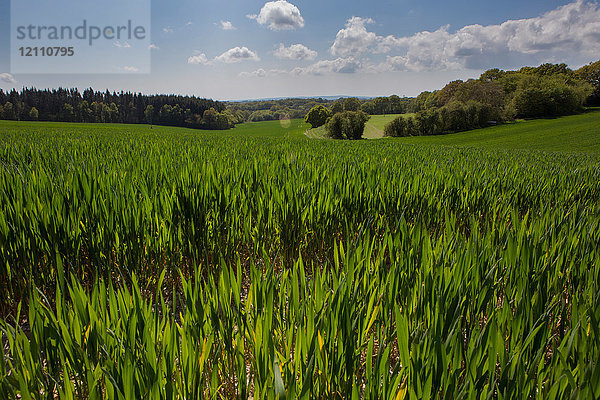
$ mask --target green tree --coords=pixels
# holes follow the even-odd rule
[[[420,135],[434,135],[440,133],[442,128],[440,119],[439,110],[431,109],[418,112],[414,119],[419,136]]]
[[[152,125],[153,121],[154,107],[153,105],[148,105],[145,109],[144,113],[144,117],[147,124]]]
[[[39,112],[36,107],[32,107],[29,113],[29,119],[33,121],[37,121],[39,117]]]
[[[67,103],[64,103],[60,113],[59,116],[60,121],[68,122],[72,122],[74,118],[74,109],[72,105]]]
[[[343,139],[354,140],[361,139],[363,134],[365,125],[370,117],[365,113],[361,111],[344,111],[346,112],[336,114],[332,117],[327,124],[327,129],[329,137],[336,139]]]
[[[332,116],[332,112],[328,108],[323,105],[319,105],[314,107],[313,107],[305,117],[305,122],[309,123],[313,128],[317,128],[326,124],[328,119]]]
[[[361,104],[360,100],[357,98],[347,98],[346,100],[345,98],[343,105],[344,111],[351,111],[355,112],[360,110]]]
[[[576,71],[576,75],[593,86],[593,92],[590,99],[589,98],[588,103],[595,105],[600,105],[600,61],[596,61],[598,62],[591,63],[583,67]]]
[[[387,124],[384,128],[384,136],[389,137],[400,137],[407,136],[407,119],[403,116],[399,116]]]
[[[332,115],[334,115],[340,113],[344,111],[344,105],[342,100],[337,100],[331,105],[331,109]]]
[[[6,120],[16,120],[17,118],[14,108],[13,104],[10,102],[6,102],[3,109],[2,118]]]
[[[495,82],[502,78],[506,75],[506,72],[497,68],[493,69],[491,69],[485,72],[481,75],[479,79],[482,81],[487,82]]]
[[[515,111],[516,115],[525,118],[551,117],[555,116],[572,114],[581,111],[586,100],[593,91],[590,85],[587,83],[575,80],[575,81],[558,76],[551,77],[545,76],[529,76],[521,81],[512,98],[510,107]]]

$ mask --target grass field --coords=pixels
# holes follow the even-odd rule
[[[414,137],[389,139],[401,144],[452,146],[469,146],[498,149],[558,151],[595,153],[600,152],[600,109],[595,108],[579,115],[558,118],[526,121],[522,120],[517,122],[488,128],[453,134],[425,137]],[[386,116],[371,116],[365,127],[364,139],[382,139],[384,126],[398,116],[396,114]],[[306,137],[321,139],[326,137],[325,128],[306,130]]]
[[[512,124],[503,125],[461,133],[431,137],[416,137],[393,139],[403,144],[414,144],[421,145],[425,144],[459,146],[474,146],[492,149],[500,148],[509,149],[581,152],[596,153],[600,152],[600,109],[593,109],[583,114],[552,119],[522,121]]]
[[[3,347],[0,368],[0,398],[289,398],[333,399],[512,398],[600,398],[600,155],[598,133],[599,111],[573,117],[527,122],[441,137],[351,141],[309,140],[305,134],[308,127],[300,121],[245,124],[226,132],[143,126],[0,122],[0,304]],[[384,123],[383,117],[372,120],[374,128]]]

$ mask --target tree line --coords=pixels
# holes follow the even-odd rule
[[[585,105],[598,105],[600,98],[600,61],[575,70],[570,69],[566,64],[544,64],[537,67],[526,67],[513,71],[491,69],[483,73],[479,78],[465,81],[459,80],[451,82],[439,91],[421,93],[414,101],[413,106],[414,116],[400,116],[386,126],[384,132],[385,136],[415,136],[459,132],[514,120],[520,118],[535,118],[554,117],[573,114],[583,111]]]
[[[600,105],[600,61],[585,66],[574,71],[565,64],[544,64],[537,67],[524,67],[515,71],[492,69],[485,72],[477,79],[452,81],[440,90],[423,92],[415,98],[402,98],[398,96],[382,97],[369,100],[354,98],[339,99],[329,104],[316,105],[305,115],[305,121],[315,128],[325,126],[327,134],[332,138],[356,139],[362,137],[362,131],[369,115],[402,114],[384,128],[385,136],[407,136],[432,135],[464,131],[523,118],[554,117],[582,112],[585,106]]]
[[[8,120],[101,123],[150,124],[207,129],[227,129],[239,122],[235,114],[226,111],[226,103],[190,96],[164,95],[144,95],[140,93],[100,91],[88,89],[81,92],[77,89],[52,89],[40,90],[33,88],[24,88],[20,91],[14,90],[6,92],[0,89],[0,118]]]

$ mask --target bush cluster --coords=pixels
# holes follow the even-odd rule
[[[370,116],[362,111],[343,111],[345,112],[335,114],[334,116],[330,118],[326,125],[328,136],[334,139],[345,139],[352,140],[361,139],[364,131],[365,123],[369,120]]]
[[[437,135],[437,134],[457,132],[484,127],[496,122],[492,120],[494,117],[494,111],[492,107],[486,104],[473,101],[463,103],[454,101],[438,109],[432,109],[420,111],[413,116],[399,116],[388,124],[384,130],[384,135],[390,137],[417,136]]]

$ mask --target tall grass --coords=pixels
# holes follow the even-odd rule
[[[129,398],[596,398],[600,397],[600,341],[597,330],[600,317],[600,157],[408,146],[388,142],[336,143],[295,139],[222,137],[206,134],[182,136],[122,131],[84,135],[75,131],[5,133],[0,142],[0,286],[3,310],[4,363],[0,363],[0,398]]]

